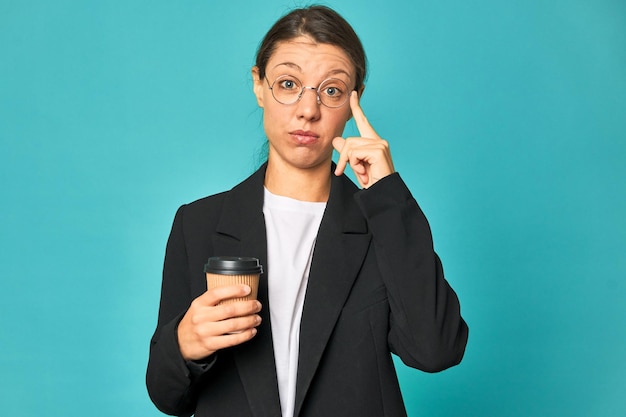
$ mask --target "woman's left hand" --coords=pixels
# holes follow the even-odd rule
[[[379,180],[395,172],[389,148],[388,142],[379,136],[369,123],[360,106],[357,91],[351,93],[350,105],[360,137],[352,137],[345,139],[338,137],[333,139],[332,145],[340,154],[335,172],[337,176],[341,175],[349,163],[361,187],[368,188]]]

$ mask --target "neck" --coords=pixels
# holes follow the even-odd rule
[[[327,202],[330,193],[331,169],[331,162],[325,163],[315,167],[304,169],[298,169],[275,163],[270,159],[267,167],[264,185],[270,192],[274,194],[291,198],[302,201],[317,202]]]

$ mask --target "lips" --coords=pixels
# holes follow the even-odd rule
[[[319,139],[319,135],[314,132],[310,131],[298,130],[290,132],[291,137],[298,143],[304,145],[310,144],[315,142]]]

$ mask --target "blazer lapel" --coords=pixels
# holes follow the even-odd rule
[[[357,190],[356,186],[345,177],[333,177],[330,196],[316,241],[305,299],[300,330],[300,346],[295,405],[295,416],[299,415],[305,398],[328,341],[365,256],[372,236],[368,233],[366,222],[354,200],[353,195]]]
[[[257,335],[250,341],[232,349],[234,359],[254,417],[275,417],[281,415],[278,387],[272,341],[267,281],[267,247],[265,225],[262,209],[263,205],[263,186],[266,165],[249,178],[231,190],[225,198],[222,214],[213,239],[214,247],[217,255],[232,256],[251,256],[259,258],[264,269],[259,286],[258,298],[263,306],[260,315],[263,321],[259,327]]]

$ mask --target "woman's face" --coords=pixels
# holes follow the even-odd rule
[[[317,88],[327,78],[337,78],[345,82],[349,90],[343,93],[348,95],[354,88],[354,66],[344,51],[337,46],[316,43],[309,37],[302,36],[279,43],[266,66],[266,79],[259,79],[258,67],[253,68],[254,90],[259,106],[264,109],[264,127],[269,143],[269,163],[287,164],[292,167],[303,169],[317,167],[330,161],[333,149],[332,139],[342,135],[346,122],[351,116],[349,101],[337,108],[330,108],[318,103],[316,90],[306,88],[300,100],[293,104],[285,105],[275,100],[269,87],[279,77],[285,75],[297,78],[304,86]]]

